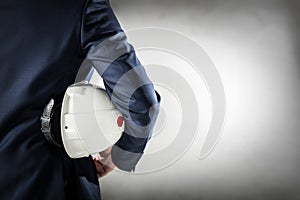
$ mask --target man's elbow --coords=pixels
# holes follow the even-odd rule
[[[152,84],[151,86],[147,85],[149,86],[144,86],[138,89],[133,95],[133,97],[130,102],[130,117],[137,125],[142,126],[153,126],[158,116],[160,108],[160,102],[161,98],[159,94],[154,90]]]

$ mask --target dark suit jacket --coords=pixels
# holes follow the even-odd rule
[[[102,76],[109,96],[113,96],[115,86],[124,74],[135,68],[141,67],[133,49],[127,42],[123,31],[111,9],[107,0],[27,0],[18,1],[1,0],[0,5],[0,130],[0,199],[100,199],[100,193],[94,165],[92,160],[88,158],[73,160],[68,157],[63,148],[55,147],[47,142],[40,130],[40,117],[46,104],[53,98],[59,103],[67,87],[75,81],[77,73],[83,62],[87,59]],[[130,80],[122,89],[118,90],[112,99],[116,106],[124,113],[127,126],[121,138],[113,147],[112,158],[117,167],[123,170],[132,171],[140,158],[151,133],[153,126],[147,129],[140,130],[134,126],[134,122],[144,126],[152,123],[157,116],[159,100],[156,95],[152,85],[149,81],[136,89],[133,94],[129,94],[126,88],[134,84],[134,80]],[[123,53],[103,68],[102,55],[108,56],[114,53],[116,49],[121,49]],[[60,136],[59,121],[59,108],[52,121],[54,135],[58,141]],[[130,95],[129,112],[125,112],[123,97]],[[131,79],[148,79],[143,71]],[[101,43],[108,40],[112,43],[111,47],[102,48]],[[153,118],[149,117],[149,109],[155,107]]]

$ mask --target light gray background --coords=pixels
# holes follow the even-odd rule
[[[112,6],[122,25],[125,30],[146,27],[159,27],[170,28],[181,32],[195,40],[198,44],[202,46],[213,60],[223,80],[227,99],[227,117],[222,137],[212,154],[204,160],[198,160],[196,143],[178,162],[167,168],[155,173],[140,175],[133,175],[115,172],[100,180],[103,200],[123,199],[218,199],[300,199],[300,177],[298,172],[300,168],[300,108],[299,104],[300,96],[299,24],[300,26],[299,1],[269,0],[180,0],[111,0]]]

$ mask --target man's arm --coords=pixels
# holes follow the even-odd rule
[[[125,34],[122,29],[107,0],[88,0],[84,13],[83,18],[81,38],[82,46],[82,53],[86,58],[82,66],[87,67],[93,66],[102,77],[108,94],[114,104],[120,111],[123,115],[125,123],[125,128],[121,137],[111,149],[111,158],[115,165],[121,170],[130,171],[134,170],[135,166],[141,157],[152,132],[159,110],[159,105],[160,97],[155,91],[152,83],[148,77],[143,67],[137,58],[133,47],[128,42]]]

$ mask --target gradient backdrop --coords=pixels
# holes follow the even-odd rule
[[[111,4],[123,27],[127,31],[133,29],[147,27],[160,27],[173,29],[182,33],[196,41],[207,53],[216,65],[224,84],[227,101],[227,111],[225,124],[222,136],[213,152],[205,160],[199,160],[197,156],[199,151],[197,139],[186,153],[174,164],[158,172],[139,175],[124,173],[116,171],[100,180],[103,200],[109,200],[120,199],[124,200],[147,199],[198,199],[203,200],[230,199],[281,199],[286,200],[300,199],[300,105],[300,57],[299,53],[300,47],[299,31],[300,27],[300,1],[294,0],[176,0],[111,0]]]

